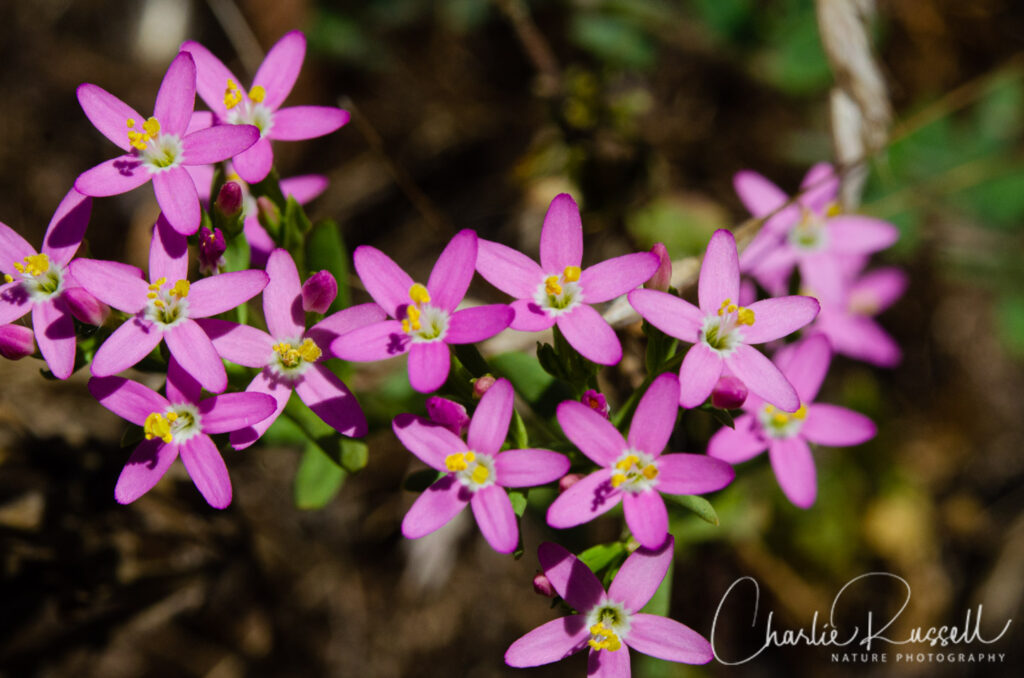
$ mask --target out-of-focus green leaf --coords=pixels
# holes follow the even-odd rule
[[[763,52],[760,64],[762,76],[781,91],[796,95],[807,95],[821,92],[832,83],[832,73],[822,47],[813,2],[789,2],[773,17],[769,37],[769,47]]]
[[[613,542],[608,544],[601,544],[593,546],[580,553],[578,557],[584,564],[594,572],[597,573],[620,559],[625,557],[626,550],[624,545],[620,542]]]
[[[355,473],[365,468],[368,462],[368,446],[361,440],[357,440],[344,437],[340,437],[340,461],[343,468],[350,473]]]
[[[713,232],[717,229],[729,227],[729,215],[720,205],[702,196],[677,194],[662,196],[641,208],[630,212],[626,221],[626,229],[641,248],[648,249],[658,242],[664,243],[673,259],[702,254]]]
[[[693,495],[679,495],[663,494],[662,496],[673,503],[694,513],[703,520],[710,524],[717,526],[720,524],[719,517],[710,503],[702,497]]]
[[[517,517],[521,518],[527,506],[527,498],[525,493],[517,490],[513,490],[509,492],[509,496],[514,512]]]
[[[334,221],[329,219],[318,222],[307,235],[305,247],[307,269],[311,274],[321,270],[328,270],[334,277],[338,286],[338,295],[327,313],[333,313],[349,306],[351,295],[348,283],[350,273],[348,252],[343,239],[339,225]]]
[[[578,46],[590,52],[600,60],[612,66],[644,71],[652,68],[656,61],[656,47],[650,35],[630,20],[620,16],[581,12],[574,15],[569,32],[571,40]]]
[[[1024,296],[1016,294],[1006,296],[999,301],[997,312],[999,336],[1003,344],[1010,353],[1018,358],[1024,357]]]
[[[247,240],[243,235],[239,235],[229,240],[224,255],[226,271],[241,271],[249,268],[250,260],[250,247]]]
[[[553,381],[553,377],[541,367],[538,361],[532,356],[519,352],[509,352],[492,357],[490,362],[500,376],[507,378],[512,384],[516,392],[528,402],[532,402],[538,399]]]
[[[747,31],[743,30],[754,20],[753,0],[694,0],[693,5],[703,23],[714,33],[720,37],[735,40]]]
[[[1024,168],[1017,168],[1009,173],[980,182],[950,197],[951,203],[963,207],[978,216],[982,225],[1016,230],[1024,226]]]
[[[346,472],[329,459],[317,445],[310,444],[305,447],[294,481],[294,498],[296,506],[301,509],[309,510],[322,508],[333,499],[340,489],[346,476]]]

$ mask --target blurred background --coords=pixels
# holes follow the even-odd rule
[[[0,219],[37,244],[56,205],[80,172],[111,156],[114,149],[89,123],[74,99],[77,84],[92,81],[146,112],[181,40],[200,40],[247,81],[267,49],[288,30],[303,29],[309,40],[308,57],[289,104],[344,105],[354,121],[328,138],[275,147],[281,176],[318,171],[330,176],[330,188],[308,211],[340,222],[348,248],[370,242],[422,278],[451,234],[466,227],[534,255],[544,212],[553,195],[569,190],[582,206],[588,262],[664,242],[675,259],[701,254],[713,229],[738,225],[749,217],[732,190],[732,175],[750,167],[792,193],[810,164],[835,158],[829,103],[836,78],[812,0],[473,0],[333,2],[326,0],[40,0],[0,3]],[[961,623],[966,610],[984,604],[983,636],[994,637],[1010,617],[1015,621],[999,643],[962,650],[1007,653],[1003,663],[927,664],[885,663],[835,664],[828,650],[803,646],[768,650],[742,666],[685,667],[632,654],[635,676],[1022,675],[1021,599],[1024,594],[1024,125],[1024,5],[1013,0],[882,0],[868,25],[884,87],[871,96],[893,122],[881,125],[883,148],[871,156],[860,210],[899,225],[902,240],[876,261],[908,270],[911,288],[880,320],[904,348],[903,364],[887,371],[837,357],[820,399],[865,412],[879,424],[877,439],[856,448],[818,450],[819,499],[807,512],[787,503],[764,456],[740,466],[735,484],[709,497],[721,520],[717,528],[684,511],[671,516],[678,544],[670,615],[707,636],[723,593],[742,575],[761,582],[759,625],[751,628],[752,595],[733,597],[716,625],[716,646],[737,658],[762,644],[764,614],[774,609],[776,628],[806,627],[847,581],[870,570],[897,573],[913,587],[912,601],[890,630],[897,639],[914,627]],[[418,467],[389,431],[390,416],[423,409],[399,361],[359,367],[349,380],[372,421],[367,468],[350,475],[335,467],[320,496],[306,488],[296,509],[295,477],[302,450],[284,442],[226,454],[236,498],[227,511],[209,509],[178,464],[154,490],[128,508],[113,502],[113,486],[130,450],[121,447],[124,424],[89,398],[81,371],[66,383],[45,381],[32,358],[0,364],[0,676],[27,676],[471,676],[584,676],[583,656],[538,669],[510,670],[501,659],[511,641],[560,613],[531,591],[537,543],[554,536],[531,508],[522,522],[526,554],[518,560],[492,553],[468,518],[430,539],[406,543],[398,526],[415,495],[401,487]],[[157,212],[150,190],[95,201],[88,237],[89,254],[144,265],[148,230]],[[628,359],[602,376],[613,408],[624,400],[642,368],[642,338],[633,325],[623,331]],[[617,517],[556,536],[576,551],[619,537]],[[702,451],[717,423],[695,412],[673,442],[674,450]],[[877,586],[857,593],[857,606],[890,617],[904,600],[897,587]],[[503,300],[479,280],[471,290],[480,300]]]

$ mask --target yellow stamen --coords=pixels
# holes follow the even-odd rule
[[[613,474],[610,480],[612,487],[616,488],[626,481],[626,475],[621,473],[617,473]]]
[[[601,650],[616,651],[621,648],[621,642],[616,633],[611,629],[605,626],[602,621],[590,627],[590,632],[593,637],[587,642],[594,650]]]
[[[772,415],[772,422],[775,424],[780,426],[789,422],[790,416],[785,413],[780,412]]]
[[[488,478],[490,474],[489,470],[484,465],[478,465],[473,471],[471,475],[472,480],[478,484],[484,483]]]
[[[129,129],[128,134],[129,141],[131,146],[139,150],[145,150],[149,141],[151,141],[160,134],[160,122],[154,117],[149,117],[142,125],[143,131],[139,131],[135,130],[136,122],[134,119],[127,119],[126,124]]]
[[[4,281],[7,283],[13,282],[13,277],[9,274],[4,274]]]
[[[249,98],[254,102],[259,103],[263,101],[266,95],[265,89],[261,86],[257,85],[250,90],[249,94]]]
[[[805,419],[807,414],[807,410],[806,406],[802,404],[796,412],[792,414],[792,417],[801,420]]]
[[[638,457],[634,455],[626,455],[628,456],[616,463],[615,467],[621,470],[626,471],[639,461]]]
[[[187,297],[190,290],[190,283],[186,280],[179,280],[174,285],[170,291],[170,294],[180,299]]]
[[[321,357],[322,353],[321,349],[311,339],[306,338],[297,350],[300,357],[307,362],[314,362]]]
[[[147,294],[147,298],[151,300],[156,299],[159,295],[155,292],[150,292]]]
[[[737,324],[744,325],[753,325],[755,321],[755,315],[753,311],[748,308],[733,304],[729,298],[723,301],[721,306],[717,313],[720,316],[735,313],[737,314]]]
[[[409,290],[409,296],[412,301],[417,304],[429,303],[431,299],[429,292],[425,286],[419,283],[414,283]]]
[[[168,413],[166,417],[160,413],[154,412],[148,415],[144,423],[144,431],[146,439],[160,438],[164,443],[171,443],[173,439],[171,432],[171,422],[177,419],[176,413]]]
[[[842,210],[841,205],[837,202],[830,202],[826,208],[825,212],[825,216],[829,218],[837,216],[841,214]]]
[[[464,456],[464,457],[467,462],[471,462],[475,461],[475,453],[472,451],[467,451]]]
[[[229,110],[241,103],[243,97],[240,88],[232,79],[228,79],[223,99],[225,107]]]
[[[406,310],[407,320],[402,320],[403,330],[407,333],[411,331],[419,331],[422,327],[420,322],[420,318],[422,314],[421,310],[415,306],[408,306]]]
[[[149,289],[155,291],[160,289],[166,282],[166,277],[161,277],[148,286]]]
[[[50,262],[47,254],[37,254],[25,257],[24,263],[14,262],[13,265],[18,272],[23,274],[27,273],[32,276],[39,276],[48,271],[50,267]]]
[[[465,454],[461,453],[454,453],[446,456],[445,461],[446,468],[450,471],[455,472],[465,470],[468,466],[465,459]]]
[[[581,273],[581,268],[577,266],[568,266],[564,269],[563,276],[563,280],[566,282],[575,282],[579,280]]]
[[[558,276],[552,275],[545,278],[545,289],[547,294],[555,296],[562,294],[562,288],[558,282]]]
[[[737,322],[742,325],[753,325],[755,321],[755,315],[753,311],[748,308],[742,307],[739,309]]]
[[[160,299],[157,299],[153,301],[154,306],[158,308],[165,308],[166,305],[164,301]]]
[[[658,476],[658,469],[652,464],[644,467],[641,472],[647,479],[652,480]]]

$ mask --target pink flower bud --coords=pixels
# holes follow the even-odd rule
[[[736,409],[742,406],[748,395],[748,390],[744,383],[734,376],[728,375],[723,375],[719,379],[712,392],[711,397],[711,402],[714,407],[721,409]]]
[[[495,377],[489,374],[488,374],[473,380],[473,392],[474,398],[480,399],[490,388],[496,381]]]
[[[17,360],[33,354],[35,350],[35,345],[33,333],[29,328],[19,325],[0,325],[0,356],[12,360]]]
[[[592,389],[586,391],[580,401],[589,407],[606,419],[610,419],[609,408],[606,399],[602,394]]]
[[[582,474],[570,473],[562,477],[559,481],[559,492],[565,492],[566,490],[584,477]]]
[[[338,287],[336,279],[329,271],[321,270],[312,276],[303,284],[301,293],[302,297],[303,309],[308,312],[326,313],[338,294]]]
[[[554,598],[556,595],[556,591],[548,578],[542,573],[537,573],[533,579],[533,587],[535,592],[540,595],[550,598]]]
[[[109,306],[97,299],[82,287],[70,287],[64,290],[63,297],[73,315],[82,322],[91,325],[102,326],[111,313]]]
[[[665,245],[659,242],[654,244],[650,251],[659,256],[659,265],[654,274],[644,286],[649,289],[667,292],[671,284],[672,268],[671,260]]]
[[[216,209],[226,216],[232,217],[238,214],[242,208],[243,204],[243,193],[242,188],[238,182],[230,181],[222,185],[215,202]]]
[[[208,275],[218,273],[225,265],[223,258],[226,248],[226,242],[223,234],[219,228],[209,229],[203,226],[198,234],[199,246],[199,267],[201,272]]]
[[[445,427],[456,435],[460,436],[468,429],[470,418],[465,407],[452,401],[439,396],[432,396],[426,399],[426,407],[428,415],[432,421]]]

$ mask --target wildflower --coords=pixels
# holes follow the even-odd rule
[[[612,678],[627,678],[630,674],[629,648],[660,659],[691,664],[706,664],[714,657],[709,641],[690,628],[672,619],[640,612],[644,605],[651,599],[667,572],[673,555],[674,539],[669,537],[656,549],[641,548],[635,551],[624,562],[607,591],[587,566],[559,545],[544,542],[538,549],[538,558],[545,575],[557,593],[579,613],[545,623],[515,641],[505,653],[505,662],[512,667],[530,667],[556,662],[589,646],[588,675]]]
[[[477,236],[469,229],[457,233],[446,247],[435,264],[426,285],[416,282],[385,254],[370,246],[359,246],[354,253],[354,265],[369,294],[392,318],[351,332],[332,346],[333,353],[342,359],[361,362],[381,360],[408,352],[409,383],[418,391],[428,393],[437,390],[446,380],[450,366],[449,344],[475,343],[491,337],[507,327],[514,313],[508,305],[487,305],[455,310],[465,295],[473,275],[477,252]]]
[[[10,325],[0,325],[0,356],[10,360],[17,360],[33,354],[36,348],[35,342],[32,330],[20,325],[8,324]]]
[[[470,418],[464,406],[451,400],[438,396],[431,396],[426,399],[425,405],[429,419],[433,422],[446,428],[456,435],[461,437],[468,429]]]
[[[832,352],[827,339],[821,335],[813,335],[780,351],[775,358],[775,363],[796,388],[800,398],[800,406],[795,413],[785,413],[755,396],[750,397],[742,408],[747,412],[736,419],[734,428],[722,428],[709,440],[708,455],[735,464],[747,460],[768,449],[772,467],[783,492],[794,505],[807,509],[815,502],[817,490],[816,471],[808,442],[831,446],[848,446],[860,444],[874,437],[876,429],[873,423],[865,416],[842,407],[814,402],[828,369]]]
[[[545,217],[540,240],[540,265],[521,253],[501,244],[481,239],[476,269],[490,284],[517,299],[511,306],[516,311],[510,327],[522,331],[542,331],[557,325],[571,346],[586,358],[598,364],[609,365],[618,363],[622,355],[621,345],[613,329],[590,304],[610,301],[649,280],[659,267],[659,256],[650,252],[634,253],[607,260],[582,270],[583,232],[578,206],[568,194],[561,194],[554,198]]]
[[[162,214],[154,226],[149,257],[150,284],[145,283],[138,268],[116,262],[80,259],[72,263],[71,272],[83,287],[103,302],[133,316],[114,331],[96,352],[91,368],[92,374],[98,377],[110,376],[133,366],[164,340],[172,356],[210,392],[220,393],[228,384],[224,366],[211,341],[194,320],[230,311],[262,291],[268,280],[266,272],[253,270],[230,272],[191,283],[187,280],[188,268],[188,251],[185,237],[174,230]]]
[[[157,96],[153,116],[146,119],[125,103],[98,86],[86,83],[79,86],[77,95],[85,114],[101,133],[127,153],[83,172],[75,182],[75,189],[86,195],[100,197],[121,194],[152,180],[156,199],[169,224],[179,233],[189,236],[197,231],[201,221],[199,200],[195,185],[185,166],[206,165],[225,160],[248,148],[259,138],[259,130],[250,125],[211,127],[191,132],[187,129],[193,112],[196,83],[196,71],[192,56],[186,53],[179,53],[166,72]]]
[[[738,305],[740,285],[736,245],[732,233],[719,229],[711,238],[703,261],[698,284],[699,308],[678,297],[653,290],[635,290],[629,294],[629,302],[646,320],[667,334],[694,344],[683,359],[679,374],[680,387],[679,404],[687,408],[697,407],[710,395],[725,366],[754,393],[784,410],[793,413],[800,405],[794,388],[768,359],[750,346],[783,337],[809,323],[819,312],[819,303],[811,297],[791,296],[761,300],[746,307]]]
[[[711,395],[711,402],[714,407],[721,409],[736,409],[742,406],[748,395],[748,391],[744,383],[732,375],[723,373],[714,388]]]
[[[115,488],[115,499],[122,504],[131,503],[151,489],[162,477],[179,454],[196,487],[213,508],[224,508],[231,503],[232,491],[226,466],[210,435],[231,432],[254,424],[273,412],[274,400],[263,393],[232,393],[200,399],[201,386],[173,357],[169,361],[165,397],[139,383],[121,377],[93,377],[88,384],[90,392],[105,407],[119,416],[145,429],[145,440],[136,447],[120,475]]]
[[[874,316],[885,310],[903,295],[907,285],[907,275],[899,269],[888,267],[874,270],[857,277],[843,287],[838,298],[828,294],[818,295],[822,305],[821,312],[811,329],[826,335],[837,353],[881,367],[894,367],[901,361],[902,355],[899,345],[875,320]]]
[[[645,284],[645,288],[666,292],[669,290],[671,284],[672,270],[672,263],[666,247],[663,243],[658,242],[653,245],[650,251],[659,257],[659,264],[657,270]]]
[[[610,410],[605,396],[597,391],[592,389],[588,389],[581,398],[581,402],[592,409],[606,419],[610,419]]]
[[[197,91],[223,125],[255,125],[259,131],[259,140],[250,148],[234,157],[234,167],[241,177],[250,184],[262,181],[269,173],[273,163],[271,140],[292,141],[316,138],[333,132],[348,122],[349,112],[334,107],[314,106],[281,107],[296,81],[305,56],[306,40],[301,31],[291,31],[283,36],[269,51],[253,79],[253,85],[247,92],[241,88],[239,79],[216,57],[200,44],[188,40],[180,48],[194,57],[197,68]]]
[[[308,278],[301,288],[302,305],[304,311],[325,314],[338,295],[338,287],[337,282],[333,275],[327,270],[321,270]]]
[[[664,374],[655,379],[638,404],[627,439],[607,420],[588,406],[574,401],[565,401],[557,408],[557,419],[568,439],[601,468],[568,488],[549,506],[547,523],[556,528],[569,528],[586,522],[606,512],[622,501],[627,525],[640,543],[651,549],[662,545],[668,531],[667,509],[660,493],[679,494],[698,494],[720,489],[733,480],[734,472],[728,464],[703,455],[687,454],[662,454],[676,423],[679,386],[675,375]]]
[[[48,226],[40,253],[11,228],[0,222],[0,326],[12,323],[31,311],[36,342],[43,357],[52,373],[60,379],[67,379],[73,371],[76,351],[76,339],[72,313],[84,322],[93,322],[102,310],[86,299],[89,295],[78,288],[79,283],[69,274],[68,266],[81,244],[91,211],[91,200],[73,189],[65,195]],[[13,355],[24,353],[32,339],[21,330],[8,329],[6,341],[11,342],[7,350]],[[74,289],[74,298],[69,304],[69,292]]]
[[[226,262],[223,256],[227,248],[226,241],[222,232],[219,228],[210,229],[204,226],[200,230],[198,235],[199,265],[200,274],[209,275],[218,274],[225,268]]]
[[[501,451],[513,413],[513,388],[507,380],[499,379],[481,399],[471,420],[465,442],[445,427],[413,415],[403,414],[394,419],[393,428],[402,444],[424,462],[444,475],[419,496],[402,521],[402,532],[405,537],[415,539],[435,531],[447,523],[469,503],[473,513],[486,540],[497,552],[510,553],[515,549],[519,538],[518,527],[512,505],[505,488],[530,487],[555,481],[569,470],[569,460],[562,454],[544,449],[526,449]]]

